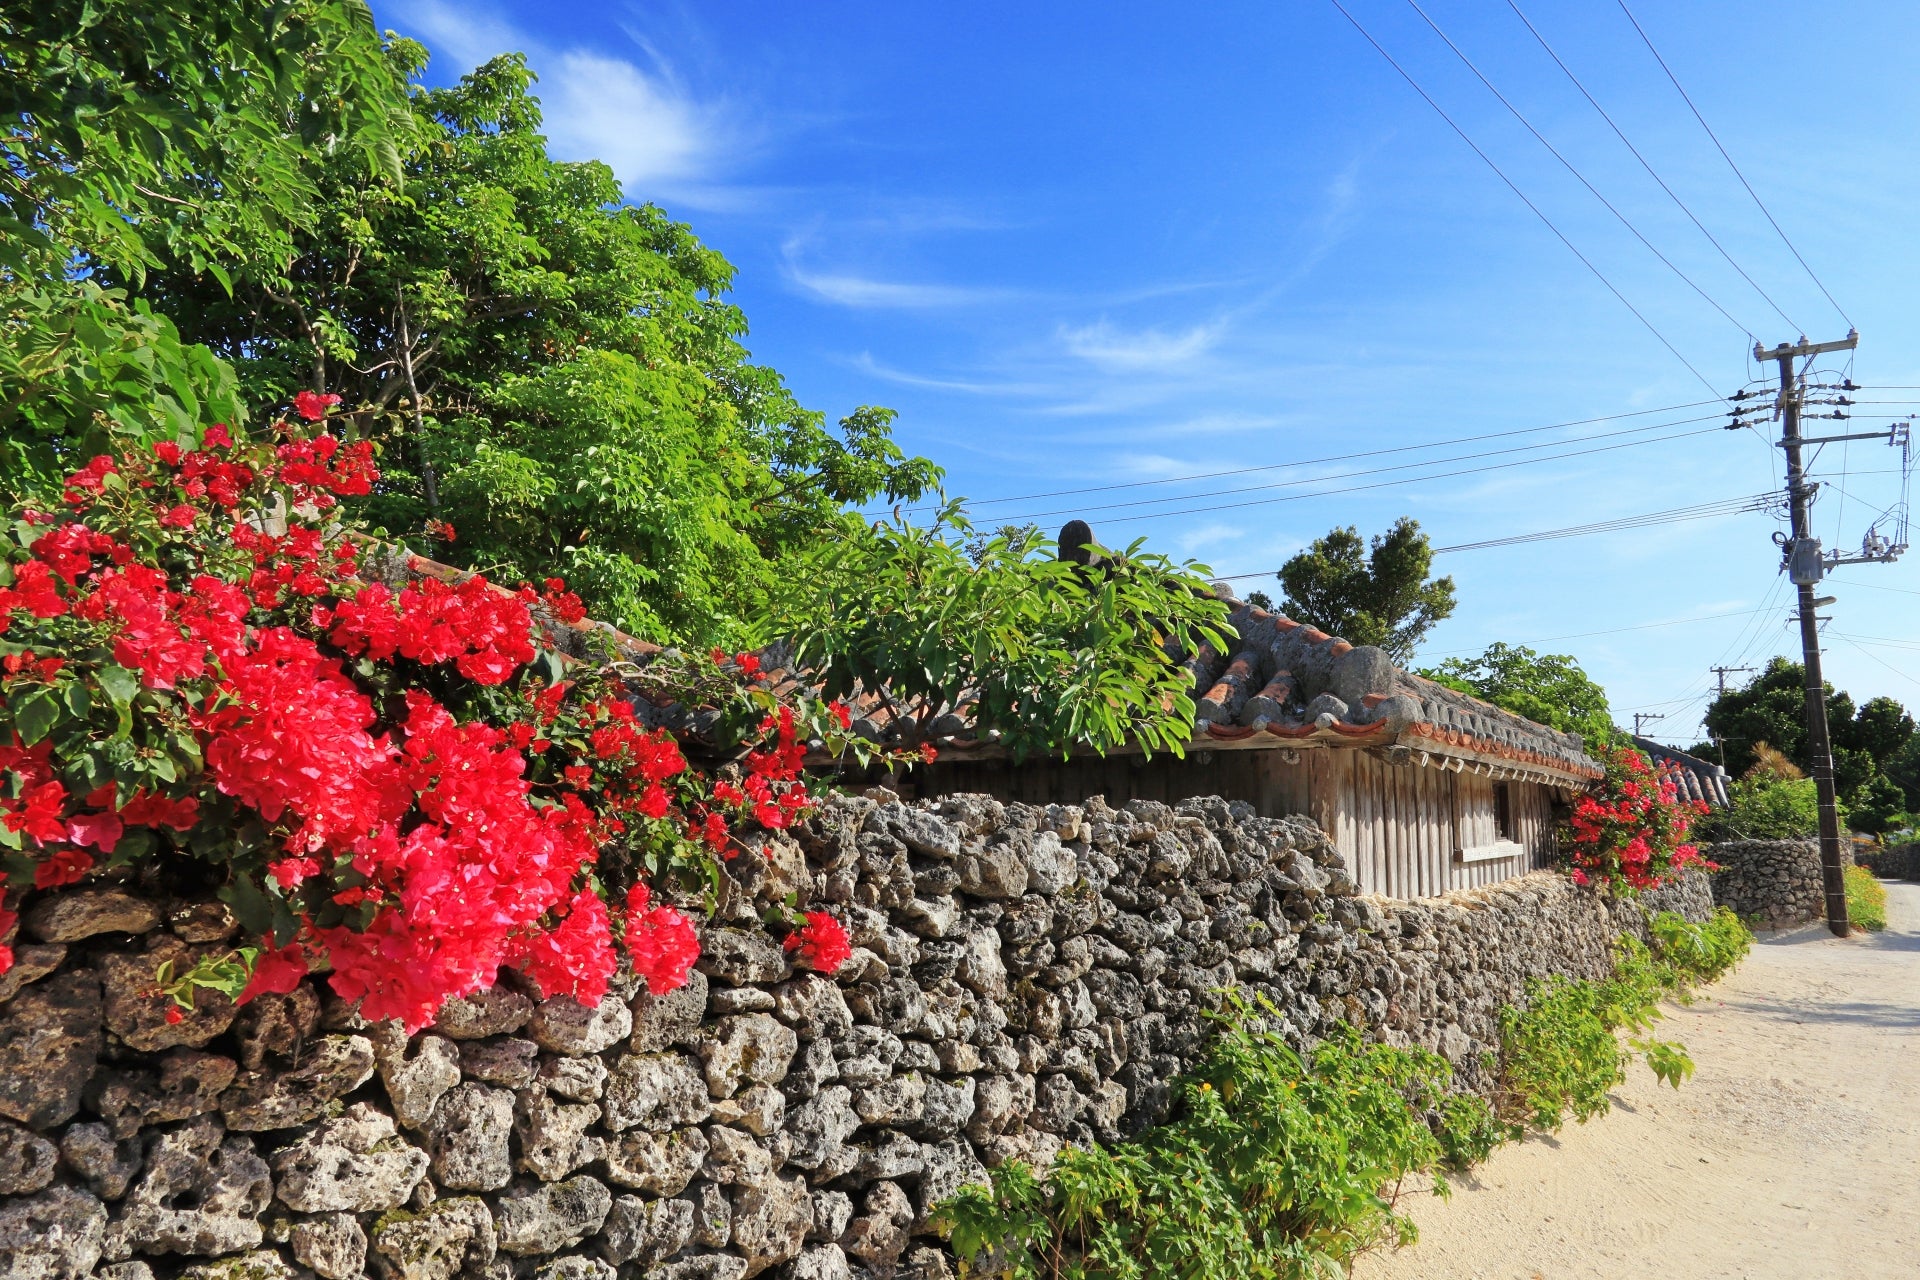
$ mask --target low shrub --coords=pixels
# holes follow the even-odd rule
[[[1734,913],[1723,907],[1707,922],[1698,926],[1671,912],[1657,913],[1648,924],[1653,946],[1625,936],[1616,944],[1615,973],[1603,981],[1559,977],[1530,985],[1526,1006],[1502,1010],[1501,1076],[1495,1105],[1507,1121],[1551,1132],[1569,1115],[1582,1123],[1609,1110],[1609,1092],[1625,1080],[1625,1070],[1634,1053],[1639,1053],[1660,1080],[1677,1088],[1695,1068],[1683,1045],[1647,1035],[1661,1016],[1657,1005],[1664,998],[1686,999],[1691,987],[1719,978],[1746,954],[1753,936]]]
[[[1340,1275],[1357,1254],[1380,1243],[1411,1243],[1415,1225],[1394,1207],[1405,1177],[1426,1172],[1444,1193],[1444,1169],[1480,1159],[1507,1133],[1484,1101],[1448,1090],[1453,1075],[1446,1061],[1425,1050],[1364,1044],[1350,1027],[1301,1057],[1271,1028],[1273,1007],[1230,998],[1218,1035],[1201,1066],[1183,1082],[1181,1114],[1136,1143],[1063,1152],[1043,1183],[1018,1163],[995,1169],[991,1188],[965,1188],[940,1206],[938,1215],[968,1276],[992,1272],[1021,1280],[1062,1277],[1187,1277],[1191,1280],[1286,1279]]]
[[[1872,872],[1861,866],[1848,866],[1843,869],[1849,921],[1855,926],[1868,931],[1880,931],[1886,927],[1886,890]]]

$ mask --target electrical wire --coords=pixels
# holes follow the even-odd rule
[[[1607,432],[1412,462],[1211,491],[1200,494],[1178,494],[1034,513],[1028,516],[1013,518],[1013,522],[1062,515],[1086,515],[1165,503],[1209,499],[1383,474],[1451,463],[1566,446],[1598,440],[1611,439],[1719,419],[1717,414],[1645,425]]]
[[[1877,656],[1849,637],[1834,633],[1864,656],[1901,678],[1913,683],[1920,684],[1920,680],[1893,666]]]
[[[1770,212],[1712,129],[1624,0],[1617,0],[1619,6],[1697,120],[1762,213],[1804,270],[1851,329],[1857,327],[1807,262]]]
[[[1431,553],[1436,555],[1615,532],[1663,524],[1683,522],[1757,510],[1780,500],[1773,492],[1737,498],[1575,526],[1467,543],[1432,548]],[[1232,575],[1216,576],[1215,581],[1230,581],[1276,575],[1278,568]]]
[[[1438,103],[1392,56],[1339,0],[1328,0],[1366,40],[1555,236],[1710,393],[1720,400],[1725,398],[1679,351],[1665,336],[1574,244]]]
[[[1724,397],[1713,399],[1538,426],[1296,461],[1259,464],[1211,472],[1107,484],[969,501],[969,506],[976,507],[1199,481],[1287,468],[1317,465],[1460,445],[1680,411],[1724,402]],[[910,515],[939,509],[935,507],[911,508]]]
[[[1416,0],[1406,0],[1409,5],[1485,87],[1570,174],[1577,180],[1650,252],[1676,276],[1752,341],[1758,342],[1756,335],[1668,258],[1558,149],[1528,119],[1491,81],[1445,32]]]
[[[1680,619],[1540,638],[1532,641],[1530,645],[1539,645],[1566,640],[1670,627],[1737,617],[1748,617],[1765,610],[1750,610]],[[1432,657],[1442,657],[1477,651],[1472,649],[1440,651],[1425,656]]]
[[[1593,107],[1646,171],[1730,265],[1795,332],[1804,332],[1738,262],[1660,175],[1548,42],[1514,0],[1506,1],[1534,37],[1574,86]]]
[[[1424,475],[1413,476],[1336,489],[1165,511],[1144,513],[1122,517],[1129,522],[1210,513],[1215,511],[1299,501],[1472,474],[1555,461],[1653,444],[1658,444],[1716,432],[1723,428],[1711,427],[1667,436],[1623,442],[1590,449]],[[1076,509],[1063,510],[1005,517],[1007,524],[1019,524],[1059,515],[1079,515],[1085,513]]]

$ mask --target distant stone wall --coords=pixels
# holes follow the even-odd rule
[[[1406,902],[1356,896],[1327,838],[1307,820],[1270,820],[1223,801],[1032,807],[965,795],[907,805],[879,792],[834,800],[807,829],[731,864],[693,981],[661,999],[623,987],[597,1009],[533,999],[517,979],[447,1009],[434,1029],[410,1039],[390,1025],[370,1026],[316,983],[236,1009],[210,992],[176,1024],[150,986],[156,966],[225,947],[235,930],[217,903],[171,900],[155,885],[97,883],[28,901],[14,970],[0,979],[0,1270],[0,1280],[358,1280],[546,1280],[947,1277],[951,1268],[926,1222],[933,1204],[1007,1159],[1048,1162],[1064,1143],[1113,1142],[1165,1116],[1172,1082],[1205,1046],[1204,1011],[1228,985],[1268,995],[1301,1046],[1346,1019],[1378,1038],[1439,1050],[1473,1089],[1491,1085],[1480,1055],[1497,1044],[1499,1007],[1522,999],[1529,978],[1605,973],[1612,939],[1663,905],[1700,919],[1711,907],[1698,878],[1645,904],[1613,904],[1546,872],[1444,899]],[[857,948],[834,979],[792,970],[759,913],[789,895],[840,914]]]
[[[1745,919],[1756,921],[1766,928],[1785,928],[1825,918],[1825,901],[1818,840],[1801,840],[1721,842],[1704,847],[1704,855],[1723,868],[1710,877],[1715,904],[1726,906]]]
[[[1879,877],[1887,879],[1920,879],[1920,843],[1910,842],[1872,849],[1856,849],[1855,861]]]

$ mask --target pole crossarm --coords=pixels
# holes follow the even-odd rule
[[[1781,343],[1770,349],[1756,342],[1754,350],[1754,358],[1759,361],[1788,361],[1841,350],[1855,349],[1858,344],[1858,330],[1851,330],[1844,339],[1816,343],[1812,343],[1803,338],[1796,344]]]

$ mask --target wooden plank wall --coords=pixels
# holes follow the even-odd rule
[[[978,791],[1033,804],[1080,803],[1097,794],[1116,805],[1135,798],[1171,803],[1194,796],[1213,795],[1250,802],[1263,816],[1310,815],[1331,835],[1362,891],[1403,898],[1418,898],[1498,882],[1547,864],[1553,852],[1552,790],[1535,783],[1509,782],[1516,840],[1526,849],[1521,856],[1467,863],[1456,860],[1456,850],[1495,842],[1494,785],[1488,778],[1426,766],[1389,764],[1363,750],[1303,750],[1297,763],[1288,764],[1278,751],[1195,752],[1185,759],[1121,757],[1067,761],[957,762],[922,771],[919,793],[927,796]]]

